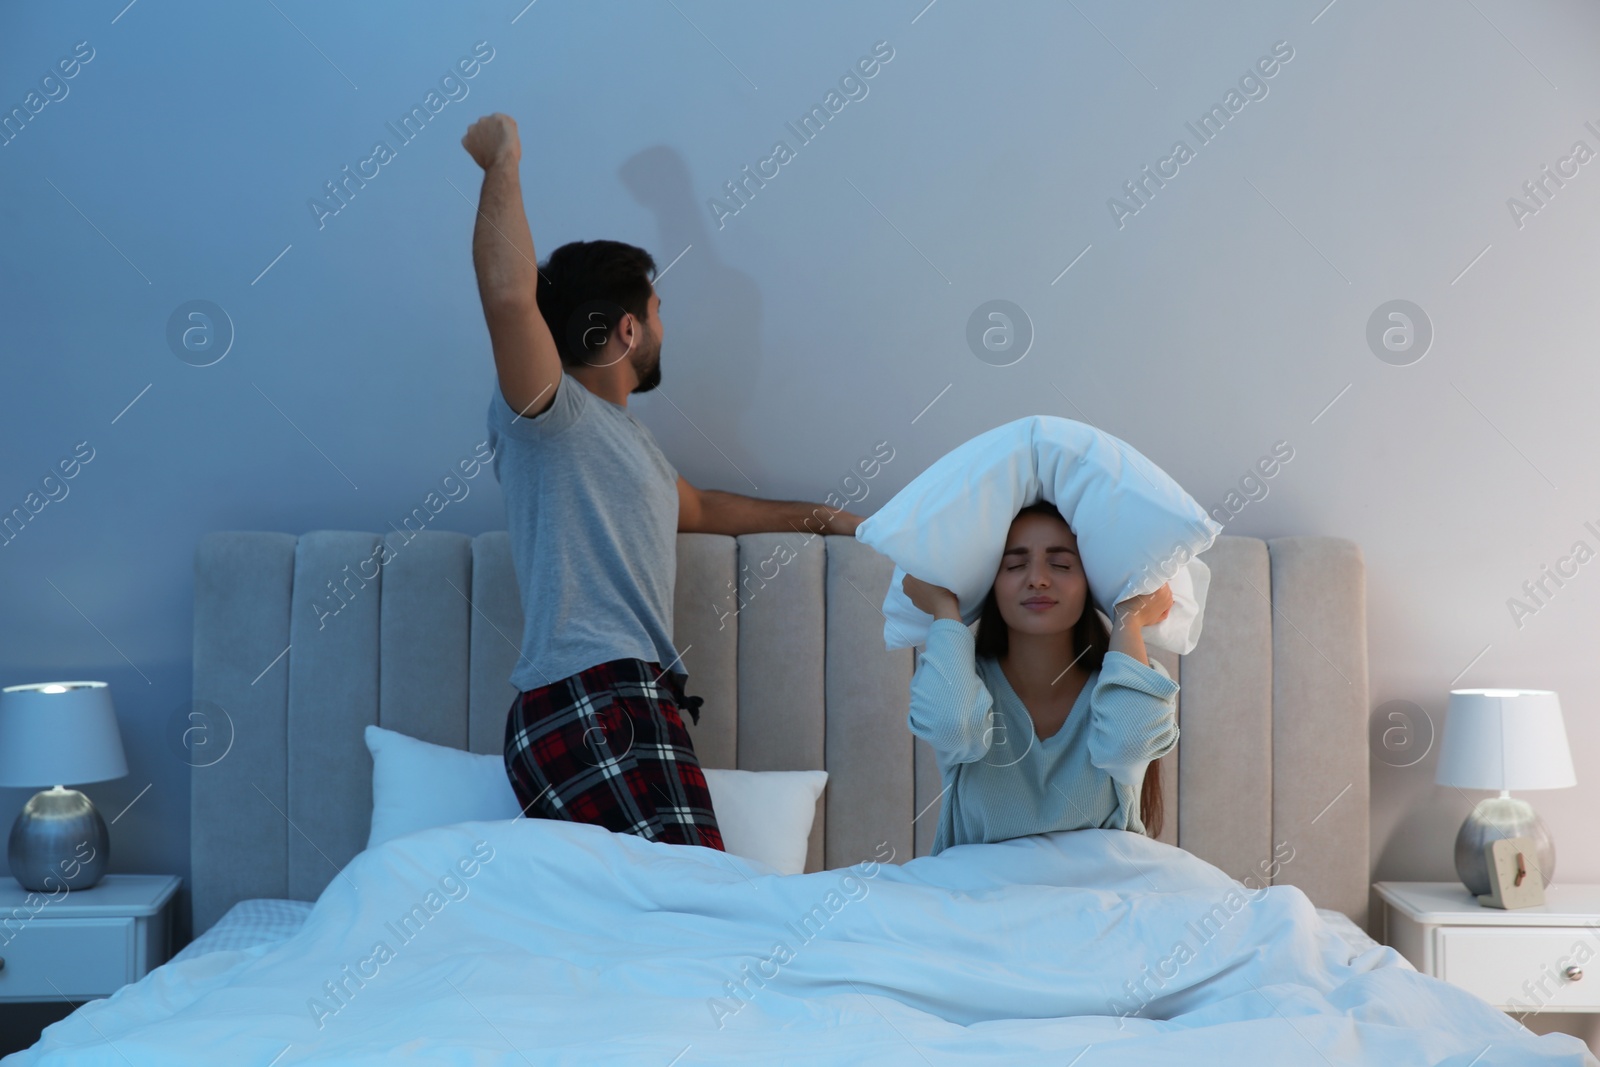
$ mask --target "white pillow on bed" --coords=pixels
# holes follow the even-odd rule
[[[1053,502],[1074,532],[1095,606],[1112,620],[1115,604],[1170,582],[1174,602],[1166,621],[1142,629],[1147,644],[1181,654],[1190,653],[1198,642],[1210,571],[1196,556],[1211,546],[1222,528],[1179,484],[1127,443],[1084,423],[1055,416],[1029,416],[987,431],[941,457],[857,527],[856,538],[893,560],[895,568],[884,604],[886,647],[891,650],[925,644],[932,617],[913,606],[900,584],[907,573],[956,593],[964,623],[973,624],[997,573],[1011,523],[1021,508],[1042,499]]]
[[[725,849],[732,854],[765,862],[784,874],[803,874],[817,801],[827,782],[827,771],[817,770],[755,772],[751,771],[703,768]]]
[[[501,756],[477,754],[450,747],[433,744],[371,724],[364,730],[366,744],[373,759],[373,808],[367,848],[372,848],[394,838],[428,828],[467,821],[512,819],[522,811]]]
[[[521,813],[502,756],[477,754],[427,742],[370,724],[363,733],[373,760],[373,809],[367,849],[394,838],[428,828],[468,821],[512,819]],[[704,773],[727,853],[769,864],[785,874],[802,874],[817,800],[827,781],[827,772],[821,770],[758,772],[705,768]]]

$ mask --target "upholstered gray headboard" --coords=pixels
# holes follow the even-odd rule
[[[222,708],[235,735],[226,758],[192,771],[191,840],[193,931],[204,932],[235,902],[252,896],[312,900],[366,843],[371,811],[371,764],[361,730],[370,723],[473,752],[500,754],[522,619],[506,534],[314,532],[304,535],[231,531],[206,534],[197,547],[193,699]],[[1364,565],[1356,543],[1329,537],[1221,538],[1201,557],[1213,572],[1202,638],[1188,657],[1152,651],[1179,683],[1180,746],[1159,764],[1168,800],[1163,840],[1180,845],[1239,879],[1297,885],[1320,907],[1337,908],[1365,927],[1369,900],[1367,684]],[[688,724],[703,766],[760,770],[823,768],[830,774],[814,828],[807,870],[847,866],[891,845],[899,862],[930,850],[942,786],[932,751],[906,726],[912,650],[884,651],[880,608],[893,568],[887,559],[849,537],[814,538],[774,574],[774,548],[796,536],[679,534],[674,633],[689,677],[687,692],[705,697],[699,725]]]

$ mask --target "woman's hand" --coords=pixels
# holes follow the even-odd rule
[[[1164,583],[1160,588],[1150,593],[1130,598],[1115,605],[1117,628],[1130,624],[1136,627],[1155,625],[1167,619],[1173,600],[1170,583]]]
[[[948,618],[960,621],[959,599],[951,590],[920,580],[908,574],[902,580],[902,589],[914,606],[937,619]]]

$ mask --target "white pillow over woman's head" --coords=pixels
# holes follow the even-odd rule
[[[896,566],[884,604],[886,648],[895,649],[925,644],[932,617],[913,606],[900,584],[907,573],[956,593],[964,622],[974,623],[998,570],[1011,523],[1022,508],[1042,499],[1054,504],[1073,531],[1095,606],[1111,619],[1117,603],[1170,584],[1174,602],[1165,621],[1142,629],[1146,644],[1181,654],[1191,653],[1199,638],[1210,571],[1196,556],[1210,547],[1222,528],[1182,487],[1132,446],[1083,422],[1043,415],[1020,418],[971,439],[936,461],[856,528],[856,538],[891,559]]]
[[[367,845],[368,849],[405,834],[458,822],[512,819],[522,813],[501,756],[477,754],[431,743],[374,725],[367,725],[363,735],[373,759],[373,809]],[[758,772],[704,768],[704,773],[726,852],[769,864],[783,874],[803,874],[816,803],[826,783],[827,772],[818,770]]]

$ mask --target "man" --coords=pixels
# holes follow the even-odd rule
[[[538,268],[519,183],[520,142],[514,120],[497,112],[472,123],[461,143],[485,172],[473,241],[473,259],[498,374],[488,416],[494,470],[505,497],[513,559],[525,616],[520,655],[510,680],[519,692],[508,713],[504,753],[507,771],[525,814],[586,822],[664,842],[724,848],[704,776],[678,708],[685,707],[698,723],[700,698],[684,694],[685,673],[671,637],[677,532],[729,534],[795,530],[852,535],[861,517],[821,505],[764,500],[690,486],[661,453],[648,429],[626,410],[627,398],[659,385],[662,329],[653,281],[655,265],[647,251],[609,240],[562,245]]]

